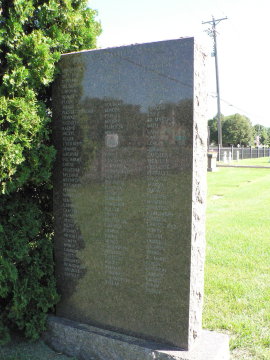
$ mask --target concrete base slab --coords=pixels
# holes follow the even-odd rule
[[[46,343],[55,350],[70,356],[75,356],[80,360],[163,360],[229,360],[229,337],[226,335],[204,330],[201,341],[196,348],[191,351],[187,351],[176,348],[165,346],[157,343],[110,331],[72,321],[62,318],[50,316],[48,320],[48,331],[44,334],[43,338]]]

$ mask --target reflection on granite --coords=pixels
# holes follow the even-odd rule
[[[55,248],[58,287],[62,297],[57,309],[57,315],[85,323],[185,348],[189,348],[200,332],[201,310],[203,283],[204,216],[194,212],[198,203],[203,210],[204,203],[206,124],[200,114],[203,101],[199,105],[200,79],[194,66],[196,56],[202,63],[202,56],[192,38],[68,54],[61,58],[61,75],[54,87],[54,141],[58,151],[54,180]],[[196,278],[192,279],[193,264],[196,259]]]

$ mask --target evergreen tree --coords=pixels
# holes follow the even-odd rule
[[[36,338],[44,328],[47,311],[57,302],[58,298],[55,287],[55,280],[53,276],[52,232],[51,171],[55,153],[50,137],[51,105],[51,84],[57,73],[56,65],[61,53],[96,47],[96,37],[100,34],[100,24],[95,20],[96,12],[86,7],[87,0],[0,0],[0,209],[0,342],[7,340],[9,335],[9,329],[20,329],[28,338]]]

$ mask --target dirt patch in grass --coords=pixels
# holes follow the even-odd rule
[[[212,199],[215,200],[219,199],[223,197],[223,195],[220,195],[216,194],[212,196]]]
[[[248,350],[244,349],[234,349],[231,353],[231,360],[248,360],[252,359],[252,355]]]

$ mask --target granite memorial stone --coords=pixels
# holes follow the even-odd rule
[[[61,296],[56,312],[57,316],[103,329],[184,349],[189,349],[200,340],[203,290],[204,240],[207,128],[204,116],[205,99],[201,71],[205,58],[192,37],[175,40],[105,49],[78,52],[63,55],[60,62],[61,74],[53,89],[54,142],[57,148],[54,183],[55,249],[57,283]]]
[[[208,160],[207,171],[212,172],[218,171],[217,164],[217,155],[219,155],[215,152],[208,152],[207,156],[208,158]]]

